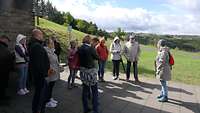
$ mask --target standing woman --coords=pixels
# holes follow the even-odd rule
[[[110,44],[110,49],[111,57],[113,64],[113,79],[116,80],[118,79],[119,75],[119,68],[121,56],[121,51],[122,51],[119,37],[115,37],[111,45]]]
[[[55,84],[55,83],[60,77],[59,62],[57,56],[54,52],[55,51],[54,47],[54,43],[52,39],[51,38],[46,40],[46,45],[45,49],[47,52],[50,63],[50,69],[52,69],[52,75],[47,78],[47,80],[49,83],[47,98],[48,103],[47,101],[46,106],[47,107],[56,107],[58,102],[52,98],[52,94],[53,88]]]
[[[19,79],[19,89],[17,93],[17,94],[21,95],[25,95],[25,94],[29,93],[29,90],[27,90],[26,83],[27,85],[26,81],[27,83],[28,69],[28,55],[26,45],[26,36],[25,36],[21,34],[19,34],[16,39],[15,51],[16,61],[16,66],[18,71]]]
[[[72,89],[73,87],[77,87],[74,82],[77,74],[77,72],[79,68],[80,63],[79,60],[78,50],[77,46],[77,42],[74,40],[75,41],[71,41],[70,44],[68,59],[68,64],[70,73],[68,79],[68,89]]]
[[[168,100],[168,94],[167,81],[171,80],[171,70],[169,62],[169,49],[166,45],[166,41],[161,39],[162,40],[159,40],[157,44],[158,52],[156,59],[156,78],[160,80],[161,86],[161,92],[160,96],[157,97],[159,102],[167,102]]]
[[[106,45],[105,44],[105,40],[103,36],[100,40],[100,43],[96,46],[96,50],[99,57],[98,64],[99,64],[99,68],[98,73],[100,83],[101,82],[105,82],[104,77],[104,72],[106,63],[108,56],[109,53]]]

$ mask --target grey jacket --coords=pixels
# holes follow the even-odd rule
[[[156,78],[161,80],[165,80],[167,81],[171,80],[171,70],[169,62],[169,48],[165,47],[161,47],[159,51],[158,52],[156,59]]]
[[[123,49],[123,53],[125,57],[127,60],[128,61],[134,62],[139,60],[140,51],[140,47],[138,42],[131,43],[130,41],[126,43]]]
[[[47,78],[46,77],[47,81],[52,82],[50,81],[55,81],[59,79],[60,79],[60,69],[58,60],[57,56],[54,52],[54,49],[51,49],[47,47],[45,47],[45,49],[47,52],[49,59],[50,64],[50,68],[54,70],[55,72],[53,75]]]

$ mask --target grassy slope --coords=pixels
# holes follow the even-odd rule
[[[64,62],[66,58],[65,59],[66,55],[64,55],[68,52],[66,51],[69,44],[69,32],[67,32],[67,27],[63,26],[47,20],[45,19],[40,18],[39,22],[40,22],[39,26],[36,26],[42,29],[45,35],[45,39],[46,38],[54,36],[58,37],[58,38],[61,43],[61,45],[63,49],[63,51],[61,55],[62,56],[61,58],[63,62]],[[71,37],[72,41],[74,39],[78,39],[79,43],[85,34],[86,36],[86,34],[76,30],[72,30]]]
[[[192,84],[196,84],[200,85],[200,65],[199,67],[200,61],[200,53],[191,53],[177,50],[173,50],[170,52],[172,52],[175,59],[175,64],[173,67],[172,73],[173,73],[172,77],[174,81],[184,82],[185,83]],[[150,77],[153,78],[154,76],[154,60],[156,56],[156,52],[157,52],[156,48],[151,46],[144,46],[142,45],[141,55],[139,63],[139,72],[140,76]],[[67,27],[62,26],[46,20],[42,19],[40,19],[40,23],[39,27],[43,29],[46,35],[49,36],[55,35],[58,36],[61,43],[64,49],[65,51],[66,49],[66,45],[68,44],[68,34],[66,28]],[[81,39],[85,34],[81,32],[74,30],[72,32],[72,37],[76,38],[80,41]],[[107,65],[107,70],[110,71],[112,70],[112,63],[110,59],[109,58]],[[111,40],[109,40],[107,41],[108,49],[111,42]],[[124,59],[124,64],[126,64],[126,62]],[[122,68],[121,67],[121,72],[123,72]],[[65,55],[66,54],[63,54],[63,58]],[[62,53],[66,53],[66,51],[65,52]],[[132,76],[131,76],[132,78],[134,77]],[[124,76],[126,75],[121,75]]]

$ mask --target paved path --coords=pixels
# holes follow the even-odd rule
[[[100,109],[101,113],[200,113],[200,87],[171,82],[169,84],[169,97],[170,99],[168,103],[163,103],[157,102],[156,98],[159,94],[160,86],[158,81],[150,79],[145,78],[141,78],[142,84],[136,84],[133,82],[128,82],[124,81],[124,74],[121,74],[121,80],[112,81],[111,73],[106,73],[105,77],[107,82],[103,83],[99,83],[100,101]],[[83,113],[81,101],[81,84],[80,80],[75,80],[79,87],[68,91],[66,82],[68,74],[66,69],[62,74],[62,78],[56,85],[54,90],[54,94],[55,99],[59,101],[59,104],[57,108],[50,109],[48,108],[46,113]],[[12,96],[12,100],[9,106],[5,107],[0,107],[0,113],[31,113],[31,105],[32,93],[25,96],[19,96],[15,95],[14,91],[11,91],[13,95]]]

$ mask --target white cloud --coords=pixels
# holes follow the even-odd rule
[[[168,0],[167,5],[172,8],[170,9],[176,10],[185,10],[185,12],[183,11],[183,14],[173,14],[165,13],[161,14],[157,12],[155,12],[149,11],[143,8],[135,8],[131,9],[125,8],[115,7],[109,2],[98,4],[95,3],[90,0],[59,0],[55,1],[53,0],[53,4],[55,4],[58,9],[64,11],[68,11],[75,17],[84,19],[95,22],[101,28],[111,31],[115,30],[119,27],[127,31],[143,32],[147,32],[165,34],[200,34],[200,29],[199,31],[200,23],[200,19],[197,17],[200,17],[198,12],[200,12],[199,9],[200,2],[197,0]]]

